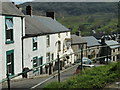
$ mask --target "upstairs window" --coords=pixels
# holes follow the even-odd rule
[[[50,46],[50,36],[48,34],[46,37],[47,45],[47,47]]]
[[[58,33],[58,37],[60,38],[60,33]]]
[[[13,43],[13,17],[6,17],[5,20],[5,24],[6,36],[6,44]]]
[[[37,50],[37,37],[33,37],[33,51],[36,50]]]

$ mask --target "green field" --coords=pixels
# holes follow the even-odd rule
[[[120,62],[116,62],[118,63],[112,63],[108,65],[98,67],[94,67],[90,69],[83,70],[82,73],[79,74],[65,81],[60,83],[58,82],[53,82],[45,86],[44,88],[68,88],[66,89],[73,88],[95,88],[93,89],[97,88],[98,89],[103,88],[108,84],[115,81],[120,79]]]
[[[93,34],[92,30],[93,30],[97,33],[101,33],[110,34],[114,32],[117,32],[117,28],[118,20],[117,15],[112,13],[97,13],[95,14],[91,14],[76,16],[71,16],[59,18],[57,18],[58,21],[67,27],[72,29],[72,33],[76,32],[76,31],[80,30],[82,35],[91,35]]]

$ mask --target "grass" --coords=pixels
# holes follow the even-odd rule
[[[76,75],[65,81],[60,83],[56,82],[53,82],[45,86],[44,88],[95,88],[99,89],[100,88],[104,88],[107,84],[115,81],[119,78],[120,78],[120,62],[116,62],[118,63],[112,63],[108,65],[104,66],[96,67],[89,69],[87,69],[80,74]]]

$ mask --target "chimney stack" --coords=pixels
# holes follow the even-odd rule
[[[13,2],[11,3],[15,5],[15,2]]]
[[[77,36],[81,36],[81,35],[80,31],[77,31],[76,34]]]
[[[50,18],[55,19],[55,13],[53,12],[46,12],[46,17],[52,17]]]
[[[31,16],[32,14],[32,8],[29,4],[26,8],[26,14]]]
[[[101,44],[104,45],[105,45],[105,38],[101,38]]]
[[[20,9],[19,5],[14,5],[19,9]]]

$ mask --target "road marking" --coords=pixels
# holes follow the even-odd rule
[[[47,79],[43,81],[32,87],[30,88],[33,89],[39,86],[40,85],[41,85],[47,81],[55,77],[56,76],[52,76]]]

